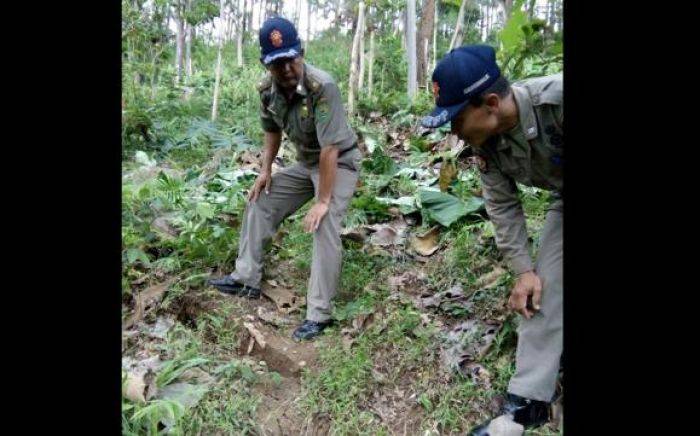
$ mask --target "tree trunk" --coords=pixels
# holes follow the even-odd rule
[[[435,0],[425,0],[422,12],[420,35],[418,39],[418,51],[417,55],[418,61],[418,66],[417,70],[418,78],[418,83],[422,84],[426,82],[426,78],[428,74],[429,65],[428,60],[428,50],[430,39],[433,33],[434,20],[435,16]]]
[[[408,67],[407,90],[409,99],[413,101],[417,91],[417,73],[416,50],[416,13],[415,0],[407,0],[406,29],[407,45]]]
[[[535,10],[536,0],[529,0],[527,8],[528,14],[529,19],[532,20],[534,17],[535,19]]]
[[[502,5],[504,13],[504,22],[507,21],[508,17],[509,17],[512,10],[513,2],[513,0],[499,0],[499,3]]]
[[[310,6],[311,2],[310,0],[306,0],[306,8],[307,22],[306,37],[306,41],[307,45],[309,40],[310,42],[310,38],[311,18],[311,10]]]
[[[449,51],[456,47],[457,39],[458,35],[462,30],[462,25],[464,20],[464,16],[468,0],[463,0],[459,10],[456,24],[452,39],[449,47]]]
[[[186,68],[185,83],[189,83],[192,75],[192,71],[191,48],[191,32],[192,32],[191,28],[192,26],[187,22],[185,27],[186,39],[185,62]]]
[[[250,6],[247,10],[248,14],[248,27],[247,29],[249,33],[250,31],[252,36],[253,28],[253,20],[254,4],[254,0],[250,0]]]
[[[478,5],[479,7],[479,32],[481,41],[485,41],[485,18],[484,9],[482,5]]]
[[[185,42],[184,13],[182,3],[177,3],[176,8],[177,8],[176,19],[177,28],[176,51],[176,85],[179,85],[182,79],[184,67],[184,50]]]
[[[351,55],[350,76],[348,98],[348,110],[350,115],[353,115],[355,110],[355,98],[358,81],[358,59],[360,47],[360,42],[362,30],[364,27],[364,9],[365,7],[364,2],[360,2],[356,30],[353,40],[353,43]]]
[[[364,23],[364,19],[362,29],[360,29],[360,36],[359,69],[358,90],[358,94],[363,92],[364,81],[365,69],[365,52]]]
[[[238,22],[237,37],[237,66],[242,68],[243,64],[243,40],[245,31],[244,29],[246,20],[245,9],[246,0],[239,0]]]
[[[223,40],[223,33],[220,33],[217,56],[217,63],[215,75],[215,84],[213,96],[212,111],[211,120],[214,121],[217,119],[218,113],[218,100],[220,87],[221,73],[222,54]],[[220,14],[219,18],[223,20],[224,4],[224,0],[220,0]]]
[[[486,8],[487,12],[487,22],[486,27],[487,39],[488,39],[491,33],[492,23],[492,9],[490,4],[487,4]]]
[[[433,31],[432,54],[432,66],[431,70],[435,70],[437,59],[437,40],[438,18],[438,5],[436,2],[435,9]],[[430,85],[428,88],[430,89]]]
[[[370,43],[368,65],[368,94],[371,98],[372,95],[373,83],[373,74],[374,52],[374,46],[375,32],[373,28],[370,32]]]

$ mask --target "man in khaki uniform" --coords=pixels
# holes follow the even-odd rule
[[[295,339],[309,339],[321,333],[331,322],[331,300],[336,292],[341,267],[342,247],[340,236],[342,221],[357,184],[360,154],[357,145],[357,137],[348,124],[338,87],[327,73],[304,63],[300,40],[292,23],[281,17],[267,19],[260,31],[261,61],[270,72],[258,86],[261,99],[260,113],[262,126],[265,133],[264,156],[261,172],[251,190],[242,225],[235,271],[231,274],[208,282],[224,293],[259,298],[262,275],[263,246],[274,234],[281,221],[314,197],[314,205],[304,219],[304,230],[314,233],[313,254],[307,299],[307,320],[292,334]],[[296,146],[298,163],[271,175],[271,165],[280,147],[282,130]]]
[[[488,214],[495,227],[496,242],[517,278],[509,300],[510,307],[521,314],[515,373],[509,383],[507,399],[502,412],[526,427],[536,426],[548,421],[548,403],[553,399],[563,346],[562,226],[563,222],[563,83],[561,74],[524,80],[510,85],[496,65],[494,51],[490,46],[476,45],[458,48],[447,54],[436,67],[432,79],[437,108],[422,121],[424,126],[433,128],[450,121],[452,131],[472,147],[482,174],[482,188]],[[533,264],[529,251],[526,223],[515,182],[551,191],[551,201],[540,237],[537,259]],[[471,432],[475,435],[489,435],[488,425],[482,425]]]

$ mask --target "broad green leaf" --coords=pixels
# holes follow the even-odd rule
[[[206,219],[213,218],[214,216],[214,210],[211,204],[206,202],[201,202],[197,204],[196,209],[196,213],[201,217]]]
[[[503,51],[510,52],[516,48],[525,38],[525,34],[521,28],[527,23],[527,16],[522,10],[522,0],[516,0],[513,5],[510,17],[500,33],[500,40],[503,46]]]
[[[142,250],[138,248],[132,248],[127,250],[127,260],[129,264],[133,264],[138,260],[142,261],[142,263],[146,265],[150,265],[150,261],[146,253]]]
[[[417,211],[418,207],[416,203],[416,198],[413,196],[405,196],[394,199],[386,197],[378,197],[376,198],[379,202],[390,205],[398,206],[402,214],[406,215]]]
[[[420,190],[419,192],[422,209],[426,211],[428,217],[434,220],[444,226],[447,227],[467,214],[472,213],[480,209],[483,205],[483,201],[477,197],[473,197],[466,203],[455,197],[449,194],[438,191],[428,190]]]

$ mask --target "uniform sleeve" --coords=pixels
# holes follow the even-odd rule
[[[517,274],[533,269],[532,259],[529,253],[529,248],[525,217],[514,180],[504,175],[498,170],[494,168],[482,173],[481,177],[486,209],[489,216],[494,225],[496,242],[499,249],[503,254],[513,271]]]
[[[316,126],[317,139],[321,147],[330,146],[337,146],[347,139],[351,134],[344,108],[341,94],[337,85],[332,82],[324,83],[321,94],[317,100],[314,110],[314,115]]]
[[[260,118],[262,127],[264,131],[276,133],[281,131],[280,127],[277,124],[272,117],[272,115],[265,105],[264,100],[264,95],[262,92],[260,95]]]

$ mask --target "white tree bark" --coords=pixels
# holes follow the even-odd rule
[[[221,73],[222,51],[224,37],[224,33],[220,31],[219,36],[219,40],[217,58],[217,62],[215,76],[215,84],[213,96],[212,111],[211,120],[215,121],[218,115],[218,100],[220,87]],[[220,0],[220,14],[219,18],[223,20],[224,10],[224,0]]]
[[[409,99],[413,100],[417,91],[417,75],[416,42],[416,13],[415,0],[407,0],[407,6],[406,35],[407,39],[406,44],[406,49],[408,60],[408,71],[407,90]]]
[[[307,22],[305,48],[306,46],[310,40],[311,17],[311,11],[310,4],[311,4],[310,0],[306,0],[306,8]]]
[[[435,1],[435,8],[434,21],[433,32],[432,55],[432,66],[431,71],[435,70],[437,59],[437,40],[438,18],[438,8],[439,2]],[[431,90],[431,86],[428,86],[428,89]]]
[[[365,7],[364,2],[360,2],[359,5],[358,20],[356,28],[356,32],[353,39],[353,43],[351,57],[350,74],[348,98],[348,110],[350,115],[354,114],[355,108],[355,97],[357,89],[358,79],[358,59],[360,47],[360,42],[362,31],[364,27],[364,9]]]
[[[458,35],[462,30],[462,25],[464,20],[464,16],[468,0],[463,0],[459,10],[456,24],[452,39],[451,40],[450,46],[448,51],[454,49],[457,42]]]
[[[373,75],[374,53],[374,43],[375,33],[373,28],[370,32],[370,43],[368,65],[368,94],[371,98],[373,87]]]
[[[185,35],[184,20],[183,14],[184,12],[182,3],[178,2],[175,7],[177,8],[175,16],[177,27],[176,50],[176,85],[179,85],[182,79],[184,68]]]
[[[242,67],[243,65],[243,50],[244,24],[246,17],[245,11],[246,1],[244,0],[239,0],[239,6],[238,17],[239,17],[237,29],[237,66]]]
[[[188,23],[186,23],[186,51],[185,55],[186,73],[186,78],[185,82],[188,84],[192,75],[192,60],[191,56],[192,38],[192,26]]]
[[[361,93],[363,92],[364,81],[365,69],[365,52],[364,21],[363,23],[363,27],[360,31],[360,36],[359,69],[358,92]]]

